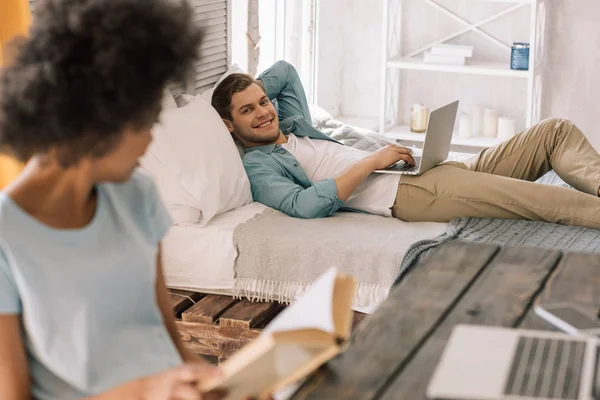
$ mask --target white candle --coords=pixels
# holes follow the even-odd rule
[[[498,118],[496,110],[489,108],[484,109],[483,124],[483,136],[492,138],[497,136],[497,130]]]
[[[471,137],[472,130],[471,127],[471,122],[472,122],[468,115],[464,113],[463,112],[460,116],[459,121],[459,131],[458,133],[459,137],[463,138],[467,138]]]
[[[472,132],[472,136],[477,137],[482,135],[483,123],[483,107],[480,105],[475,105],[473,108],[473,118],[471,130]]]
[[[510,139],[515,133],[515,120],[511,118],[505,117],[499,117],[498,120],[498,138],[505,140]]]

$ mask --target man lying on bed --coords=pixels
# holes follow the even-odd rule
[[[377,169],[383,169],[401,160],[414,164],[409,150],[405,147],[390,145],[371,153],[345,146],[312,127],[306,96],[298,75],[292,65],[280,60],[256,79],[244,74],[231,74],[214,91],[212,102],[230,131],[247,148],[243,160],[255,200],[294,217],[317,218],[330,216],[343,206],[405,221],[423,221],[446,222],[456,217],[484,217],[535,220],[600,228],[600,155],[594,150],[580,130],[570,121],[559,119],[546,119],[503,143],[487,149],[465,162],[446,162],[418,176],[372,173]],[[533,183],[552,168],[565,181],[578,190]]]

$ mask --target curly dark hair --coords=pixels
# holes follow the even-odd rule
[[[37,7],[29,37],[23,40],[13,61],[0,74],[0,147],[9,150],[22,160],[55,147],[61,149],[59,162],[66,167],[78,162],[85,155],[101,156],[115,147],[126,127],[143,128],[152,126],[158,114],[164,89],[168,84],[185,81],[199,56],[198,51],[202,38],[202,31],[195,24],[191,8],[185,1],[163,0],[46,0]]]

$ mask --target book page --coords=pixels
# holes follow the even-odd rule
[[[339,352],[340,348],[335,341],[337,331],[345,332],[351,303],[355,285],[353,277],[338,274],[336,268],[331,268],[319,277],[297,301],[286,309],[265,328],[259,337],[241,349],[221,365],[224,376],[211,382],[203,382],[202,389],[209,390],[217,387],[227,389],[229,393],[228,399],[237,399],[275,389],[303,378]],[[337,310],[334,316],[334,303]],[[340,298],[334,302],[335,295]]]
[[[304,329],[318,329],[330,333],[335,333],[333,313],[333,297],[337,274],[336,268],[331,268],[319,277],[312,285],[296,302],[289,306],[281,313],[263,330],[262,335],[283,331],[297,330]]]
[[[285,385],[300,379],[316,369],[323,363],[339,352],[337,346],[324,347],[316,344],[312,346],[306,343],[284,343],[275,345],[261,354],[258,358],[250,359],[243,369],[228,378],[217,386],[209,385],[203,389],[211,389],[218,388],[227,390],[226,400],[239,400],[262,395],[266,392],[272,392]]]

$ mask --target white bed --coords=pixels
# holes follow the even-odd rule
[[[210,293],[232,295],[234,290],[234,267],[236,258],[238,254],[233,242],[233,235],[237,226],[251,219],[268,207],[256,202],[216,216],[204,227],[191,224],[173,226],[165,238],[163,244],[163,265],[168,287]],[[397,221],[398,229],[403,231],[403,236],[411,239],[399,244],[399,248],[405,252],[412,244],[421,240],[431,239],[441,234],[445,231],[447,224],[443,223],[408,223]],[[359,303],[362,307],[355,306],[354,310],[370,313],[379,305],[379,301],[359,294]]]
[[[234,265],[237,253],[233,243],[233,234],[236,227],[250,219],[268,207],[256,202],[216,216],[204,227],[192,224],[173,226],[165,238],[163,244],[163,267],[168,287],[186,289],[211,293],[232,293],[234,282]]]

